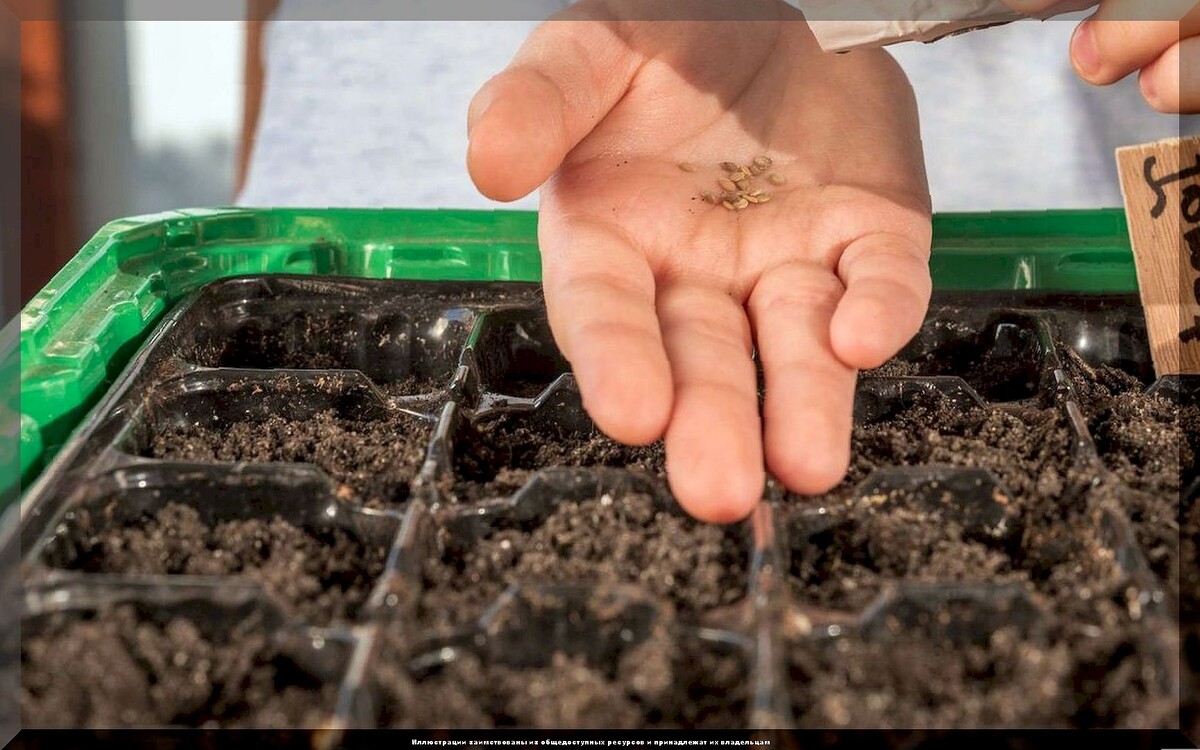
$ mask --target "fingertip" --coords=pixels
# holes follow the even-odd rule
[[[1094,23],[1086,19],[1077,26],[1072,36],[1069,47],[1072,64],[1079,76],[1086,81],[1095,85],[1100,85],[1111,82],[1103,77],[1103,61],[1100,55],[1097,42]]]
[[[915,299],[898,304],[898,299],[886,300],[879,296],[861,295],[851,292],[843,301],[833,315],[830,331],[830,343],[835,355],[846,366],[860,370],[871,369],[881,366],[905,346],[920,329],[927,301]]]
[[[672,453],[668,450],[667,459],[668,479],[672,492],[680,506],[696,519],[706,523],[723,524],[735,523],[748,517],[762,498],[766,480],[765,471],[761,467],[756,470],[737,466],[727,461],[714,461],[710,463],[712,471],[696,472],[678,466],[672,459]]]
[[[496,76],[481,88],[468,110],[468,145],[467,164],[470,177],[481,193],[492,199],[506,202],[520,199],[541,185],[560,164],[566,153],[563,119],[563,102],[561,94],[548,79],[515,69]]]
[[[1178,114],[1181,110],[1180,86],[1178,81],[1179,71],[1179,60],[1176,47],[1167,52],[1157,60],[1139,71],[1139,88],[1144,101],[1154,110],[1163,114]]]
[[[669,373],[645,374],[635,381],[624,381],[617,377],[600,377],[580,384],[584,407],[599,429],[615,441],[630,445],[647,445],[661,438],[665,432],[671,415],[673,393]]]
[[[898,350],[902,332],[893,331],[884,306],[876,300],[864,300],[854,307],[841,306],[834,314],[831,323],[830,342],[835,354],[842,363],[854,369],[870,369],[880,366]]]
[[[767,443],[767,464],[775,476],[791,491],[804,495],[817,495],[829,492],[845,478],[850,462],[850,447],[848,441],[824,446],[806,446],[802,448],[792,445],[780,445],[778,440]]]
[[[743,412],[740,405],[729,404],[698,408],[696,400],[690,403],[691,408],[681,410],[678,401],[666,437],[668,479],[675,498],[688,513],[700,520],[712,523],[731,523],[747,517],[761,498],[765,487],[766,475],[762,455],[761,421]]]

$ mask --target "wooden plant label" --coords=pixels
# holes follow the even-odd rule
[[[1117,149],[1117,158],[1142,302],[1146,316],[1153,362],[1158,376],[1173,374],[1200,374],[1200,137],[1191,137]]]

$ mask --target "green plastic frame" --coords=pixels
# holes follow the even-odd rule
[[[0,448],[0,466],[27,487],[120,372],[162,314],[187,293],[211,281],[236,275],[277,273],[436,280],[535,281],[541,279],[535,212],[323,209],[204,209],[179,211],[115,221],[102,228],[21,312],[19,338],[20,404],[0,404],[20,414],[19,438]],[[1136,278],[1123,211],[1107,210],[942,215],[935,217],[932,269],[935,288],[963,290],[1030,289],[1093,293],[1137,291]],[[0,352],[16,352],[14,325],[0,331]],[[0,357],[0,368],[11,374],[18,357]],[[0,488],[0,499],[17,497],[17,488]]]

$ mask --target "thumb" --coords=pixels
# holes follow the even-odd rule
[[[529,37],[507,69],[486,82],[471,102],[468,112],[468,168],[475,185],[485,196],[502,201],[517,200],[538,187],[559,167],[566,155],[596,127],[624,94],[637,68],[637,57],[619,34],[617,23],[589,17],[586,2],[539,26]]]

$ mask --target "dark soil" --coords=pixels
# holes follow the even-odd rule
[[[75,556],[64,563],[66,568],[93,573],[152,575],[245,576],[258,582],[290,613],[304,621],[319,625],[352,619],[369,594],[372,584],[383,568],[386,550],[369,548],[339,529],[320,530],[299,528],[282,519],[228,521],[211,527],[203,523],[194,507],[171,503],[123,528],[96,531],[69,541]]]
[[[1105,506],[1132,518],[1139,545],[1169,590],[1175,552],[1173,514],[1179,490],[1179,462],[1187,428],[1178,426],[1176,405],[1139,395],[1144,386],[1125,374],[1105,369],[1078,388],[1102,458],[1133,491],[1109,480],[1092,486],[1088,469],[1077,473],[1071,461],[1073,437],[1057,410],[1016,407],[961,410],[936,398],[880,423],[856,426],[850,479],[828,496],[805,501],[826,511],[798,510],[791,518],[793,593],[803,610],[814,605],[861,611],[893,581],[970,581],[986,587],[1007,583],[1028,590],[1045,613],[1031,632],[999,621],[984,641],[955,643],[944,634],[889,620],[892,636],[859,636],[853,629],[841,639],[797,640],[788,654],[798,723],[804,727],[914,728],[993,727],[1166,727],[1175,724],[1177,704],[1169,698],[1173,657],[1169,645],[1156,638],[1127,575],[1103,533],[1096,507]],[[1012,494],[1002,504],[1016,512],[1018,534],[1002,539],[971,532],[971,515],[961,511],[980,497],[948,497],[944,508],[914,502],[902,492],[855,496],[854,484],[887,464],[921,465],[931,463],[987,467]]]
[[[416,675],[405,667],[405,642],[388,638],[376,674],[383,698],[382,726],[401,728],[481,728],[504,727],[551,729],[593,728],[598,729],[672,728],[732,729],[748,726],[746,665],[742,657],[703,645],[691,637],[660,629],[644,641],[621,652],[612,664],[590,661],[583,655],[548,649],[542,660],[525,653],[543,666],[491,663],[475,653],[459,649],[454,660],[426,675]]]
[[[540,427],[519,416],[511,416],[475,425],[464,424],[455,440],[453,451],[453,468],[456,481],[446,492],[450,502],[471,503],[510,495],[526,483],[535,470],[550,467],[603,467],[634,468],[663,476],[665,469],[665,456],[661,442],[643,447],[626,446],[611,440],[594,428],[590,433],[561,435],[551,428]]]
[[[738,601],[744,595],[748,552],[740,530],[701,524],[677,512],[660,510],[649,496],[633,495],[619,498],[604,497],[580,502],[565,501],[533,528],[500,528],[481,541],[466,545],[451,536],[443,540],[443,548],[425,567],[427,591],[422,601],[423,619],[432,624],[460,623],[479,616],[512,583],[618,582],[635,584],[672,603],[680,612],[693,616]]]
[[[1165,398],[1155,398],[1144,395],[1145,385],[1132,375],[1111,367],[1090,367],[1073,356],[1069,363],[1083,407],[1088,417],[1089,430],[1105,465],[1130,487],[1171,499],[1197,476],[1197,467],[1200,463],[1200,406],[1180,404]]]
[[[1019,407],[1008,409],[963,409],[933,394],[928,399],[882,422],[855,426],[852,438],[852,460],[848,477],[833,492],[818,498],[789,497],[788,506],[796,510],[789,518],[793,560],[791,583],[796,600],[839,609],[862,610],[891,579],[1016,581],[1033,578],[1053,581],[1057,557],[1067,558],[1087,540],[1063,526],[1082,509],[1069,492],[1072,484],[1070,432],[1056,410]],[[999,494],[986,487],[971,496],[950,496],[936,506],[915,502],[903,491],[861,496],[854,489],[877,469],[895,466],[923,466],[930,464],[987,469],[1000,483]],[[971,528],[971,510],[990,507],[994,512],[1014,514],[1012,525],[1025,533],[996,537]]]
[[[796,644],[789,651],[789,665],[799,728],[1024,728],[1169,727],[1175,723],[1177,706],[1154,681],[1168,672],[1168,660],[1159,658],[1156,645],[1143,641],[1124,606],[1105,599],[1080,604],[1074,612],[1064,612],[1039,636],[1030,636],[1017,627],[998,627],[984,642],[959,644],[911,629],[877,641],[845,638]]]
[[[342,418],[331,411],[318,414],[312,420],[298,421],[273,416],[262,422],[237,422],[222,430],[193,426],[174,426],[155,435],[146,452],[150,457],[174,460],[266,463],[271,462],[312,463],[328,473],[333,479],[346,485],[360,502],[371,507],[401,507],[408,498],[411,482],[419,471],[424,459],[429,430],[413,428],[413,423],[389,420],[371,421]]]
[[[125,605],[99,612],[94,619],[56,623],[22,638],[21,708],[22,726],[46,728],[109,728],[169,726],[219,726],[261,728],[317,727],[331,714],[337,687],[319,682],[276,649],[258,629],[233,626],[225,639],[211,640],[190,620],[176,617],[162,626],[146,620],[133,606]]]
[[[398,382],[380,384],[378,389],[388,397],[401,397],[435,393],[443,390],[449,385],[451,378],[451,373],[447,373],[444,377],[435,378],[417,374],[413,374]]]

